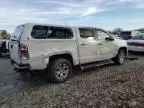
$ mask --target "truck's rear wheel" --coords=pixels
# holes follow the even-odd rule
[[[0,58],[2,55],[2,53],[0,53]]]
[[[126,58],[126,50],[122,49],[120,49],[116,57],[112,59],[114,63],[118,65],[122,65],[124,62]]]
[[[52,60],[52,64],[51,62],[49,69],[50,68],[51,77],[52,81],[53,81],[57,83],[61,83],[66,81],[69,77],[72,71],[72,66],[70,62],[66,59],[57,59],[53,61]]]

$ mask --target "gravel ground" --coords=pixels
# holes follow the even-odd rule
[[[144,54],[138,55],[140,54],[129,55],[135,57],[139,57],[139,60],[132,60],[128,59],[124,65],[118,66],[112,64],[91,69],[81,70],[76,68],[73,75],[70,80],[66,81],[65,83],[59,84],[54,84],[50,82],[42,75],[35,75],[32,77],[27,77],[21,76],[15,72],[11,75],[4,77],[0,75],[1,81],[6,83],[4,84],[0,83],[3,86],[0,86],[0,108],[144,108]],[[10,74],[13,72],[8,72]]]

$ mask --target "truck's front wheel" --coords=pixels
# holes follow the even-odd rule
[[[72,71],[72,66],[70,62],[66,59],[57,59],[53,61],[52,60],[52,64],[51,62],[49,69],[50,68],[51,77],[54,82],[59,83],[65,82],[69,77]]]
[[[112,59],[114,63],[118,65],[122,65],[124,62],[126,58],[126,53],[127,55],[126,50],[122,49],[120,49],[116,57]]]

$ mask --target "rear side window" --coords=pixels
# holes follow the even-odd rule
[[[35,39],[70,39],[74,36],[73,35],[71,28],[62,27],[58,27],[46,26],[42,26],[36,25],[38,26],[34,26],[32,30],[31,36]]]
[[[89,28],[79,28],[79,30],[81,38],[85,38],[94,37],[94,30]]]

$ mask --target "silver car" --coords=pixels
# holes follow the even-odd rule
[[[144,35],[139,35],[141,36],[135,36],[131,38],[131,39],[127,41],[128,45],[128,50],[133,51],[135,51],[144,52]]]

